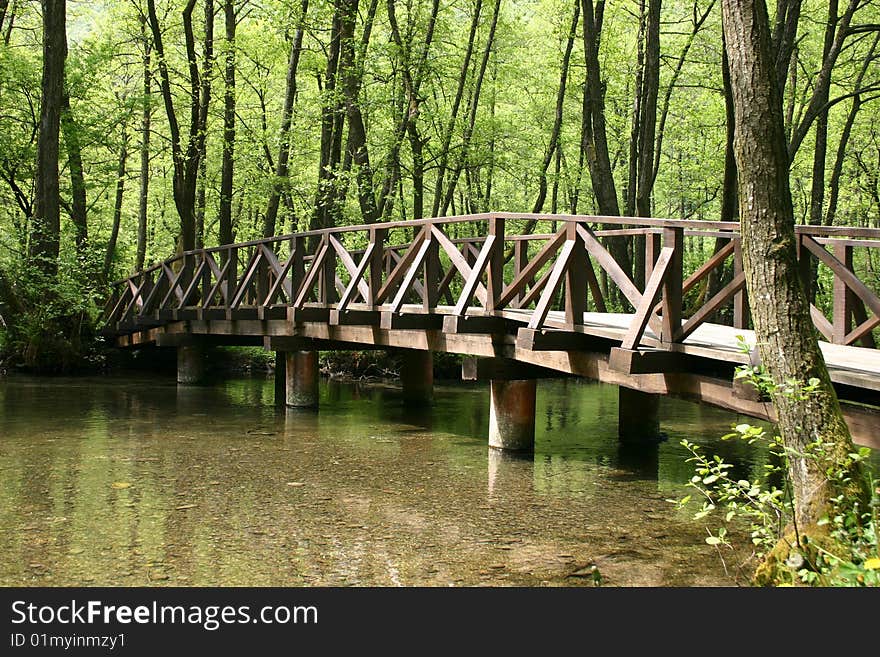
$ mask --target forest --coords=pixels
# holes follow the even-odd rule
[[[51,370],[72,368],[91,360],[107,284],[180,251],[324,227],[493,211],[738,220],[732,91],[722,35],[721,3],[713,0],[128,0],[87,2],[0,0],[0,346],[4,363]],[[880,227],[880,126],[874,104],[880,94],[880,4],[872,0],[776,0],[770,7],[777,82],[781,91],[796,221],[807,224]],[[617,261],[636,272],[641,251],[625,244],[614,246]],[[863,280],[876,284],[875,264],[868,257],[855,263]],[[535,222],[522,222],[519,231],[536,230]]]

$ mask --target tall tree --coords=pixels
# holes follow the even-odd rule
[[[169,126],[173,165],[173,194],[180,224],[178,250],[186,251],[194,249],[196,242],[196,199],[200,165],[204,152],[210,93],[209,81],[213,40],[213,0],[205,0],[205,48],[202,54],[202,67],[200,71],[194,36],[193,14],[197,0],[188,0],[182,13],[182,17],[188,66],[189,124],[188,133],[184,144],[174,100],[170,73],[160,25],[154,0],[147,0],[148,17],[159,71],[160,87]]]
[[[141,33],[141,39],[143,47],[142,74],[141,129],[140,161],[139,201],[135,265],[135,271],[143,270],[146,254],[150,168],[150,149],[152,108],[151,101],[152,68],[151,63],[151,44],[146,34],[146,18],[142,16],[140,21]]]
[[[219,241],[220,245],[233,243],[232,206],[235,140],[236,136],[236,36],[237,18],[234,0],[223,0],[225,33],[224,106],[223,143],[221,173],[221,182],[218,221],[219,225]]]
[[[785,559],[791,546],[807,551],[807,541],[830,540],[821,524],[822,519],[840,511],[834,505],[858,505],[866,500],[859,462],[848,458],[854,447],[813,330],[808,301],[798,274],[792,200],[789,185],[789,158],[786,144],[780,87],[773,55],[768,15],[764,0],[723,0],[723,25],[729,61],[736,122],[735,151],[738,172],[744,267],[759,352],[767,371],[777,385],[772,394],[778,417],[778,428],[788,453],[788,466],[794,493],[796,533],[786,537],[768,563],[770,568],[776,559]],[[782,392],[789,381],[818,380],[814,392],[795,396]]]
[[[66,25],[66,0],[42,0],[43,19],[43,54],[40,117],[37,151],[36,191],[29,254],[41,272],[53,277],[57,272],[57,262],[60,246],[59,144],[65,64],[67,52]]]
[[[302,0],[296,30],[291,44],[286,75],[285,95],[279,134],[279,143],[275,169],[275,174],[268,202],[267,210],[264,218],[263,237],[270,237],[275,234],[277,217],[281,197],[289,175],[290,135],[294,105],[297,94],[297,72],[299,64],[305,30],[305,22],[309,4],[309,0]]]

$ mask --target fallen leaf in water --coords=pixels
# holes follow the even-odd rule
[[[130,487],[131,487],[131,483],[122,481],[118,481],[120,482],[113,482],[111,485],[112,488],[117,489],[126,489]]]
[[[194,508],[198,505],[194,504],[185,504],[176,507],[176,510],[185,510]]]

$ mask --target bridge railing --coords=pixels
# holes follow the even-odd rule
[[[583,332],[591,312],[632,311],[621,347],[632,349],[644,342],[679,343],[725,308],[734,327],[747,328],[749,320],[738,223],[611,217],[490,213],[475,215],[332,228],[191,251],[174,256],[115,284],[105,309],[106,325],[116,332],[131,332],[177,320],[283,319],[341,324],[367,324],[471,332],[552,331]],[[816,329],[831,343],[873,345],[872,330],[880,324],[880,300],[874,291],[875,281],[866,283],[853,272],[857,258],[870,272],[880,244],[880,230],[859,228],[797,226],[798,257],[805,283],[817,279],[832,289],[818,303],[831,309],[831,320],[816,304],[810,307]],[[643,263],[635,278],[610,255],[609,239],[631,237],[630,258]],[[537,220],[551,232],[518,235],[516,223]],[[711,276],[724,284],[707,285]]]

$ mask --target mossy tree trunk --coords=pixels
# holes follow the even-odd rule
[[[782,387],[786,382],[818,380],[817,390],[804,395],[788,394],[779,389],[772,396],[778,415],[778,430],[789,453],[789,471],[793,489],[796,525],[801,537],[815,533],[818,521],[830,513],[833,498],[842,494],[847,505],[866,501],[859,464],[849,459],[853,444],[815,336],[806,295],[798,274],[793,210],[789,182],[789,160],[785,138],[781,98],[771,48],[769,22],[765,0],[723,0],[723,19],[735,113],[735,145],[746,282],[761,359],[774,382]],[[813,448],[821,440],[822,449]]]

